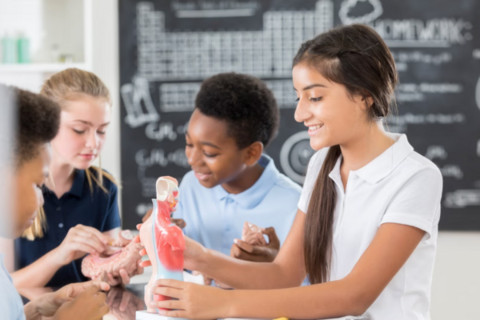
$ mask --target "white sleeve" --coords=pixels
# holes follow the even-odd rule
[[[305,213],[308,212],[307,211],[311,196],[313,190],[323,163],[328,152],[329,148],[325,148],[316,152],[311,158],[309,162],[305,180],[303,186],[302,190],[298,204],[298,209]]]
[[[399,190],[386,210],[381,223],[397,223],[412,226],[421,229],[427,233],[427,238],[430,237],[434,229],[438,227],[438,223],[440,216],[440,211],[443,182],[442,176],[437,167],[427,167],[412,176]]]

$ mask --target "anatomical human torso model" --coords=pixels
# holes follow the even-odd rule
[[[122,268],[126,270],[129,276],[133,276],[138,267],[138,264],[142,258],[139,252],[142,248],[141,244],[133,242],[133,234],[128,230],[124,230],[119,233],[118,238],[110,245],[120,248],[117,252],[109,256],[105,257],[97,253],[90,254],[83,259],[82,264],[82,272],[85,276],[93,279],[94,280],[104,280],[104,274],[110,274],[115,277],[121,276],[119,272]]]
[[[183,264],[184,266],[183,252],[185,249],[185,240],[181,229],[175,225],[171,223],[170,218],[178,202],[179,191],[178,190],[178,184],[175,179],[168,177],[161,177],[156,181],[157,199],[153,199],[153,211],[151,215],[148,219],[142,226],[140,230],[140,239],[146,250],[149,258],[152,264],[152,276],[145,289],[145,301],[148,313],[142,312],[137,312],[137,319],[167,319],[157,314],[158,310],[149,306],[152,300],[159,301],[171,299],[170,298],[158,295],[153,295],[152,292],[156,280],[161,279],[173,279],[183,281]]]

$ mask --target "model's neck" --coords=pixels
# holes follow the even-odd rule
[[[170,215],[169,204],[167,201],[163,201],[157,200],[157,214],[159,223],[163,225],[164,226],[169,225],[171,221],[170,220]]]

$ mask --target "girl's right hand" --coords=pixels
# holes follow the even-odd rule
[[[60,246],[55,249],[55,254],[53,255],[61,265],[65,265],[90,253],[96,252],[101,253],[105,251],[107,245],[112,239],[104,235],[98,230],[94,228],[82,225],[77,225],[69,230],[66,237],[60,245]]]

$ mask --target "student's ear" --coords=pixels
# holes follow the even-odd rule
[[[365,93],[361,98],[361,109],[363,110],[367,110],[373,105],[374,101],[371,95],[367,93]]]
[[[264,148],[263,143],[262,143],[258,141],[250,145],[250,146],[246,147],[244,155],[244,161],[247,166],[249,166],[253,165],[257,162],[258,162],[261,157]]]

